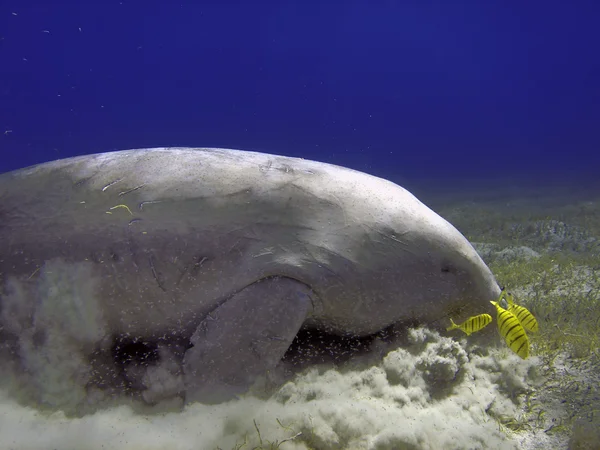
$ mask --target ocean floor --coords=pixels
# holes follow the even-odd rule
[[[509,426],[506,434],[524,449],[560,448],[579,449],[600,449],[600,183],[580,181],[523,186],[516,182],[482,184],[477,190],[467,185],[444,194],[422,193],[425,202],[461,230],[471,241],[495,274],[501,286],[507,286],[537,318],[540,324],[540,332],[529,337],[541,364],[537,368],[543,381],[522,397],[521,412]]]
[[[523,361],[498,340],[491,347],[478,336],[421,327],[391,330],[366,342],[352,342],[354,349],[342,359],[334,356],[341,347],[348,351],[348,343],[334,341],[317,349],[319,364],[297,370],[292,357],[255,387],[251,395],[217,406],[162,404],[150,411],[134,401],[107,406],[82,417],[69,417],[61,412],[43,412],[14,401],[9,385],[0,391],[0,448],[5,449],[210,449],[411,449],[600,449],[600,189],[562,186],[548,189],[507,184],[455,188],[436,186],[423,190],[407,186],[423,201],[455,225],[471,241],[495,273],[499,283],[515,294],[515,299],[537,316],[540,331],[530,335],[533,356]]]

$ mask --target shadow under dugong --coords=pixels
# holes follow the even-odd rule
[[[501,292],[493,276],[467,240],[451,225],[401,187],[389,181],[338,166],[294,158],[234,150],[203,148],[156,148],[103,153],[55,161],[0,175],[0,333],[12,358],[12,366],[34,392],[38,402],[65,409],[126,381],[146,391],[143,396],[149,403],[171,395],[183,395],[187,401],[220,402],[246,390],[258,376],[277,365],[303,325],[323,328],[342,335],[366,336],[401,321],[433,322],[450,314],[459,318],[490,311],[490,301]],[[142,352],[149,342],[155,343],[152,352]]]

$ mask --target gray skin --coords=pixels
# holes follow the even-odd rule
[[[389,181],[338,166],[295,158],[225,149],[156,148],[88,155],[55,161],[0,175],[0,301],[4,333],[29,333],[35,345],[44,346],[43,320],[35,321],[41,283],[48,281],[49,264],[86,267],[83,271],[90,278],[85,295],[67,305],[90,331],[80,336],[65,330],[65,335],[79,345],[70,346],[87,358],[99,349],[107,349],[118,335],[168,340],[171,336],[186,344],[182,364],[185,401],[219,402],[246,390],[258,376],[277,365],[302,325],[321,327],[338,334],[364,336],[404,320],[431,324],[450,315],[456,320],[491,311],[490,301],[501,293],[493,275],[464,236],[405,189]],[[8,305],[15,291],[21,292],[21,306]],[[59,321],[74,314],[66,312]]]

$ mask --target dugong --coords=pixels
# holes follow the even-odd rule
[[[228,149],[204,148],[153,148],[93,154],[54,161],[0,175],[0,334],[16,369],[34,389],[39,402],[60,408],[83,401],[94,392],[113,388],[124,380],[148,391],[144,398],[150,402],[171,391],[189,402],[217,403],[244,392],[259,376],[277,365],[302,326],[319,328],[342,335],[365,336],[402,321],[430,323],[449,316],[459,318],[488,311],[500,290],[491,272],[462,233],[403,188],[391,182],[347,168],[296,158]],[[151,361],[138,361],[134,347],[153,348]],[[123,348],[129,344],[128,361],[123,361]]]

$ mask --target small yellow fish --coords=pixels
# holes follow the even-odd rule
[[[523,327],[516,316],[512,313],[503,308],[495,301],[489,301],[496,307],[497,313],[498,329],[501,336],[503,337],[509,348],[523,359],[526,359],[529,355],[529,340]]]
[[[530,312],[529,310],[522,306],[515,304],[513,296],[510,292],[506,294],[506,299],[508,306],[508,311],[514,314],[517,318],[521,324],[527,331],[536,332],[539,330],[538,323],[534,316]]]
[[[459,325],[455,324],[451,318],[451,326],[447,328],[447,332],[455,329],[459,329],[468,335],[469,335],[482,329],[488,325],[492,321],[492,317],[488,314],[482,314],[468,318],[466,321]]]

